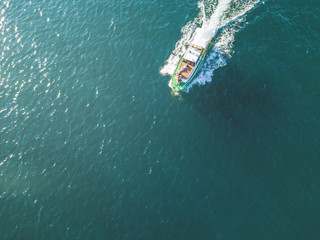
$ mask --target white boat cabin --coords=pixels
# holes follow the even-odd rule
[[[187,82],[190,75],[193,71],[200,58],[201,54],[205,51],[212,37],[212,33],[208,31],[198,28],[195,33],[188,47],[181,64],[179,69],[177,73],[177,78],[179,83],[182,82],[184,83]]]

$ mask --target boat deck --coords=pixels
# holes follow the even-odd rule
[[[184,62],[182,62],[178,71],[179,72],[178,77],[178,79],[185,78],[183,79],[188,79],[190,75],[194,68],[194,66],[191,66],[191,65]]]

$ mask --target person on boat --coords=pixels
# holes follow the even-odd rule
[[[182,74],[180,72],[178,75],[177,82],[180,83],[181,83]]]

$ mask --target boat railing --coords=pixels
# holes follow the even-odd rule
[[[202,51],[202,48],[196,45],[192,44],[190,44],[190,46],[201,51]]]

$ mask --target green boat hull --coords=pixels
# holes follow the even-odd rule
[[[194,79],[198,74],[201,68],[202,64],[203,64],[208,52],[208,48],[200,57],[199,61],[195,68],[188,79],[187,82],[183,83],[182,82],[178,83],[177,77],[177,73],[182,63],[183,59],[184,56],[182,56],[175,70],[171,80],[171,85],[172,89],[174,92],[178,92],[184,90]]]

